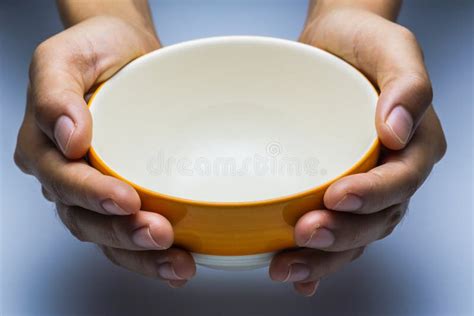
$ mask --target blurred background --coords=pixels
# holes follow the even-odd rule
[[[0,5],[0,110],[1,150],[0,154],[1,200],[1,273],[1,288],[0,315],[179,315],[183,314],[218,315],[473,315],[473,139],[474,1],[405,1],[399,22],[414,31],[424,50],[435,93],[434,101],[448,140],[448,152],[413,199],[407,216],[391,236],[369,247],[363,257],[322,282],[316,296],[308,299],[294,294],[291,285],[278,284],[269,280],[266,269],[237,273],[219,272],[199,267],[197,277],[183,289],[170,289],[163,283],[133,274],[114,266],[93,245],[77,242],[62,225],[56,215],[52,204],[43,199],[39,185],[34,178],[23,175],[14,165],[12,158],[18,129],[23,116],[29,59],[36,45],[62,29],[52,0],[1,0]],[[219,35],[260,35],[296,39],[303,25],[307,3],[301,0],[195,1],[174,0],[162,1],[150,0],[151,6],[162,43],[168,45],[191,39]]]

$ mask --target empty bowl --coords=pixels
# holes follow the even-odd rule
[[[104,174],[116,177],[132,185],[138,192],[142,202],[142,209],[162,214],[172,223],[175,235],[174,244],[190,251],[198,264],[221,269],[248,269],[266,265],[275,252],[295,246],[293,228],[298,219],[307,211],[323,208],[323,194],[331,183],[344,176],[369,170],[377,163],[379,148],[374,120],[378,93],[369,81],[352,66],[327,52],[304,44],[281,39],[247,36],[232,36],[196,40],[162,48],[132,61],[96,90],[89,103],[93,119],[93,137],[89,155],[89,162]]]

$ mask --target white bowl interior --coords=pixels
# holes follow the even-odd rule
[[[284,40],[256,37],[225,37],[192,41],[161,49],[136,60],[125,67],[103,86],[94,98],[91,108],[94,123],[92,145],[97,153],[109,167],[133,183],[157,192],[186,199],[215,202],[233,202],[256,201],[291,195],[325,183],[347,170],[363,157],[376,138],[374,119],[377,94],[371,83],[350,65],[323,51],[306,45]]]

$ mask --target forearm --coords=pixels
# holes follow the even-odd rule
[[[57,0],[57,3],[60,15],[64,25],[67,27],[74,25],[89,18],[102,15],[117,17],[123,19],[139,28],[143,29],[157,37],[154,26],[151,13],[148,4],[148,0],[61,0]]]

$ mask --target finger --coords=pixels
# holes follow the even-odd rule
[[[83,77],[79,73],[78,65],[88,64],[77,57],[73,61],[71,55],[77,53],[58,49],[57,47],[65,46],[54,38],[40,45],[35,51],[30,69],[30,85],[28,93],[28,105],[32,110],[38,126],[56,145],[65,156],[71,159],[81,158],[86,154],[91,142],[92,132],[92,119],[86,103],[84,97],[87,88],[84,84]]]
[[[55,202],[55,199],[52,193],[43,186],[40,188],[42,189],[42,193],[45,199],[51,202]]]
[[[145,276],[169,281],[168,284],[172,287],[181,287],[196,274],[196,270],[194,260],[190,254],[182,249],[172,248],[161,251],[145,251],[139,252],[108,247],[101,247],[105,255],[115,264],[133,272],[135,272]]]
[[[319,286],[320,281],[311,281],[309,282],[295,282],[293,285],[296,292],[304,296],[309,297],[314,296]]]
[[[71,159],[76,159],[84,156],[90,145],[92,133],[92,119],[85,102],[84,96],[93,85],[108,78],[128,62],[152,49],[140,41],[133,28],[128,27],[119,19],[101,17],[84,21],[52,37],[39,45],[34,54],[30,68],[30,103],[38,126],[57,146],[65,156]],[[102,34],[111,34],[121,30],[121,36],[105,36]],[[101,28],[101,32],[96,32],[97,27]]]
[[[394,30],[388,42],[385,35],[379,34],[380,52],[380,61],[377,66],[376,75],[377,83],[381,91],[376,112],[376,126],[379,137],[385,146],[394,150],[402,149],[407,145],[415,130],[432,101],[433,97],[431,82],[425,67],[422,52],[413,33],[400,25],[393,25]]]
[[[407,145],[415,130],[432,101],[433,95],[431,83],[425,65],[422,51],[413,33],[407,29],[397,24],[384,21],[380,21],[381,29],[375,30],[367,23],[362,23],[360,27],[356,28],[353,39],[354,53],[351,57],[355,66],[359,68],[375,82],[381,91],[376,110],[376,126],[379,138],[386,147],[395,150],[402,149]]]
[[[57,209],[59,216],[65,225],[77,239],[116,248],[135,250],[162,250],[170,247],[173,242],[173,231],[171,225],[167,219],[161,215],[156,213],[141,211],[129,216],[108,216],[96,213],[80,208],[57,203]]]
[[[20,131],[15,154],[15,162],[19,165],[25,166],[24,169],[36,176],[46,190],[50,199],[56,200],[68,205],[76,205],[97,212],[105,214],[125,215],[137,212],[140,208],[140,199],[136,191],[129,185],[115,178],[104,175],[81,160],[69,161],[53,146],[27,114],[26,118]]]
[[[351,175],[338,180],[329,187],[324,196],[324,202],[327,209],[361,213],[372,213],[403,202],[409,199],[423,183],[429,174],[433,166],[444,154],[446,147],[442,130],[433,108],[430,108],[412,140],[405,150],[401,151],[388,153],[381,165],[365,173]]]
[[[366,215],[362,215],[324,210],[318,210],[309,212],[303,215],[298,221],[295,226],[294,235],[295,240],[298,246],[324,250],[327,251],[342,251],[361,247],[365,246],[390,234],[403,217],[407,209],[408,203],[403,203],[373,214]]]
[[[346,264],[358,258],[363,253],[363,248],[359,248],[341,252],[327,252],[305,248],[290,250],[278,254],[273,258],[269,269],[269,273],[272,280],[282,282],[299,282],[306,283],[311,281],[316,282],[325,277],[341,269]]]
[[[341,57],[359,69],[372,81],[377,84],[381,92],[377,106],[376,115],[376,126],[379,137],[384,145],[390,149],[397,150],[405,147],[432,100],[432,92],[431,83],[424,64],[423,55],[414,35],[407,29],[372,13],[358,10],[356,14],[351,8],[344,10],[336,10],[331,14],[325,15],[320,21],[316,21],[318,27],[310,27],[302,36],[302,40],[311,44],[316,45]]]
[[[431,83],[426,73],[419,74],[402,70],[391,72],[390,77],[379,79],[384,83],[380,85],[381,91],[377,105],[376,112],[376,127],[379,138],[386,147],[395,150],[403,149],[409,142],[413,134],[432,100],[432,92]],[[399,62],[399,60],[393,60],[393,64]]]
[[[55,199],[67,205],[76,205],[89,210],[108,215],[126,215],[138,212],[141,202],[137,192],[129,185],[113,177],[103,175],[97,170],[88,165],[84,160],[69,162],[55,150],[51,150],[43,155],[39,160],[37,165],[36,174],[39,179],[52,195]]]
[[[184,286],[187,282],[187,280],[169,280],[167,283],[170,287],[175,288],[180,288]]]

